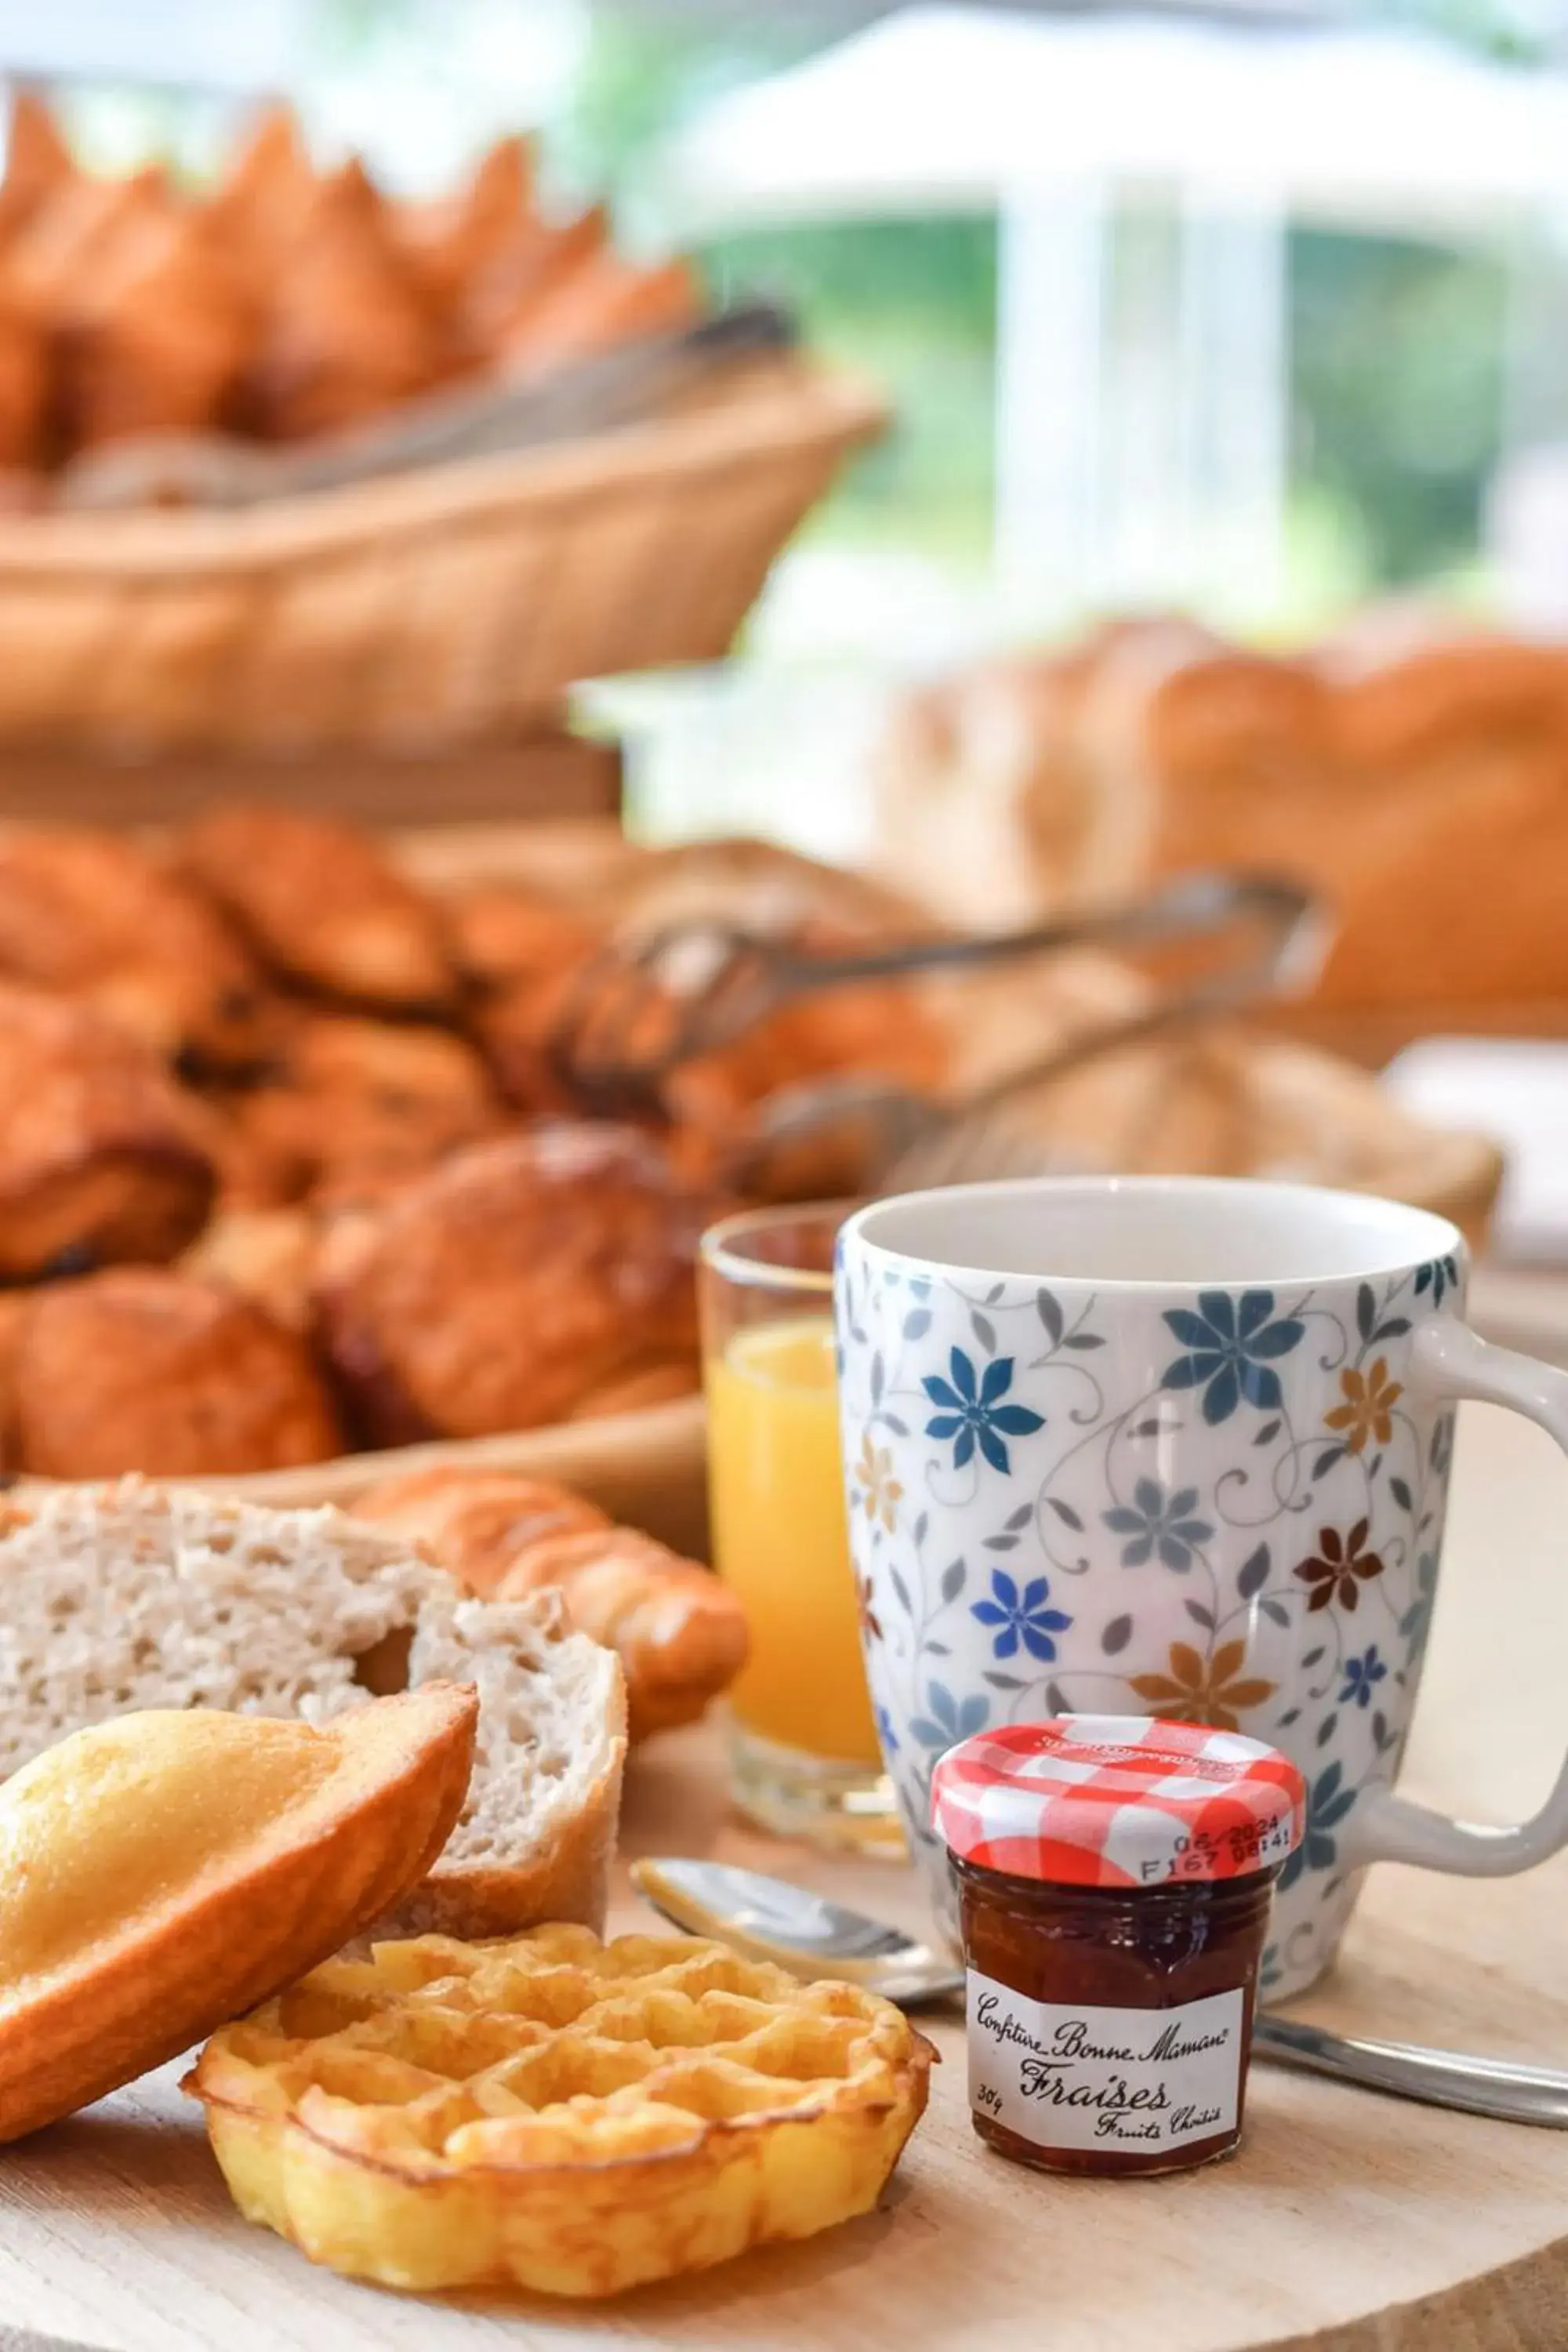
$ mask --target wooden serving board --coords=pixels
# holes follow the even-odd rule
[[[858,2352],[868,2344],[973,2352],[1558,2352],[1568,2340],[1568,2135],[1444,2114],[1258,2068],[1246,2146],[1229,2165],[1154,2184],[1049,2183],[983,2152],[968,2127],[960,2031],[941,2021],[931,2107],[878,2213],[807,2244],[765,2250],[713,2272],[593,2308],[528,2300],[406,2298],[337,2280],[234,2213],[173,2068],[0,2157],[0,2352],[83,2345],[121,2352],[268,2352],[330,2345],[335,2352],[517,2352],[756,2346],[805,2352]],[[1537,1433],[1495,1412],[1468,1409],[1462,1420],[1453,1530],[1411,1785],[1429,1799],[1494,1818],[1538,1799],[1563,1737],[1561,1666],[1542,1632],[1567,1633],[1556,1553],[1568,1475]],[[1372,2032],[1568,2064],[1568,1858],[1528,1877],[1480,1886],[1394,1869],[1374,1873],[1337,1980],[1300,2003],[1302,2013]],[[911,1874],[900,1864],[829,1862],[745,1832],[726,1813],[717,1735],[704,1728],[656,1745],[634,1768],[625,1823],[627,1852],[711,1851],[794,1874],[912,1923],[921,1914]],[[624,1892],[619,1923],[646,1918]]]

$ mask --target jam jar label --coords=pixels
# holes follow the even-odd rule
[[[1041,2147],[1155,2155],[1234,2132],[1237,2122],[1245,2018],[1244,1993],[1238,1989],[1166,2010],[1039,2003],[972,1969],[968,1976],[968,2044],[972,2107]]]

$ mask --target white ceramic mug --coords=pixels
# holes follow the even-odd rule
[[[1568,1767],[1537,1817],[1507,1831],[1462,1826],[1395,1794],[1436,1587],[1455,1400],[1470,1396],[1515,1407],[1568,1446],[1568,1373],[1485,1344],[1461,1322],[1467,1255],[1456,1227],[1431,1213],[1365,1196],[1286,1184],[1153,1178],[1073,1179],[969,1186],[886,1200],[851,1216],[839,1239],[836,1294],[846,1474],[872,1702],[911,1842],[951,1926],[946,1861],[927,1823],[931,1769],[944,1748],[984,1727],[1065,1711],[1141,1712],[1209,1723],[1280,1745],[1308,1778],[1309,1828],[1280,1880],[1263,1986],[1271,2000],[1300,1990],[1332,1958],[1366,1864],[1382,1858],[1481,1876],[1522,1871],[1568,1843]]]

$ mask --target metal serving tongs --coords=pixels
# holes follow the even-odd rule
[[[593,1108],[608,1115],[646,1112],[660,1106],[662,1084],[682,1065],[729,1045],[788,1003],[856,984],[906,976],[984,971],[1072,948],[1111,947],[1133,950],[1243,929],[1250,934],[1237,957],[1131,1014],[1097,1025],[956,1105],[936,1103],[875,1076],[835,1078],[784,1090],[762,1112],[755,1141],[760,1151],[803,1142],[833,1126],[856,1127],[870,1167],[900,1166],[917,1151],[935,1167],[942,1138],[966,1156],[978,1122],[1016,1097],[1103,1053],[1307,982],[1315,969],[1323,936],[1316,903],[1300,887],[1274,877],[1203,872],[1182,877],[1143,899],[1000,934],[899,944],[867,953],[822,955],[742,926],[708,919],[684,920],[591,962],[565,1007],[551,1049],[557,1071]],[[952,1181],[935,1172],[921,1181]]]

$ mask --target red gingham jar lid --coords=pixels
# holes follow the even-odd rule
[[[984,1868],[1044,1882],[1102,1887],[1150,1887],[1172,1882],[1237,1877],[1283,1864],[1303,1835],[1305,1790],[1300,1773],[1282,1752],[1238,1734],[1160,1719],[1115,1716],[1069,1715],[975,1735],[946,1752],[934,1769],[931,1808],[933,1827],[957,1858]]]

